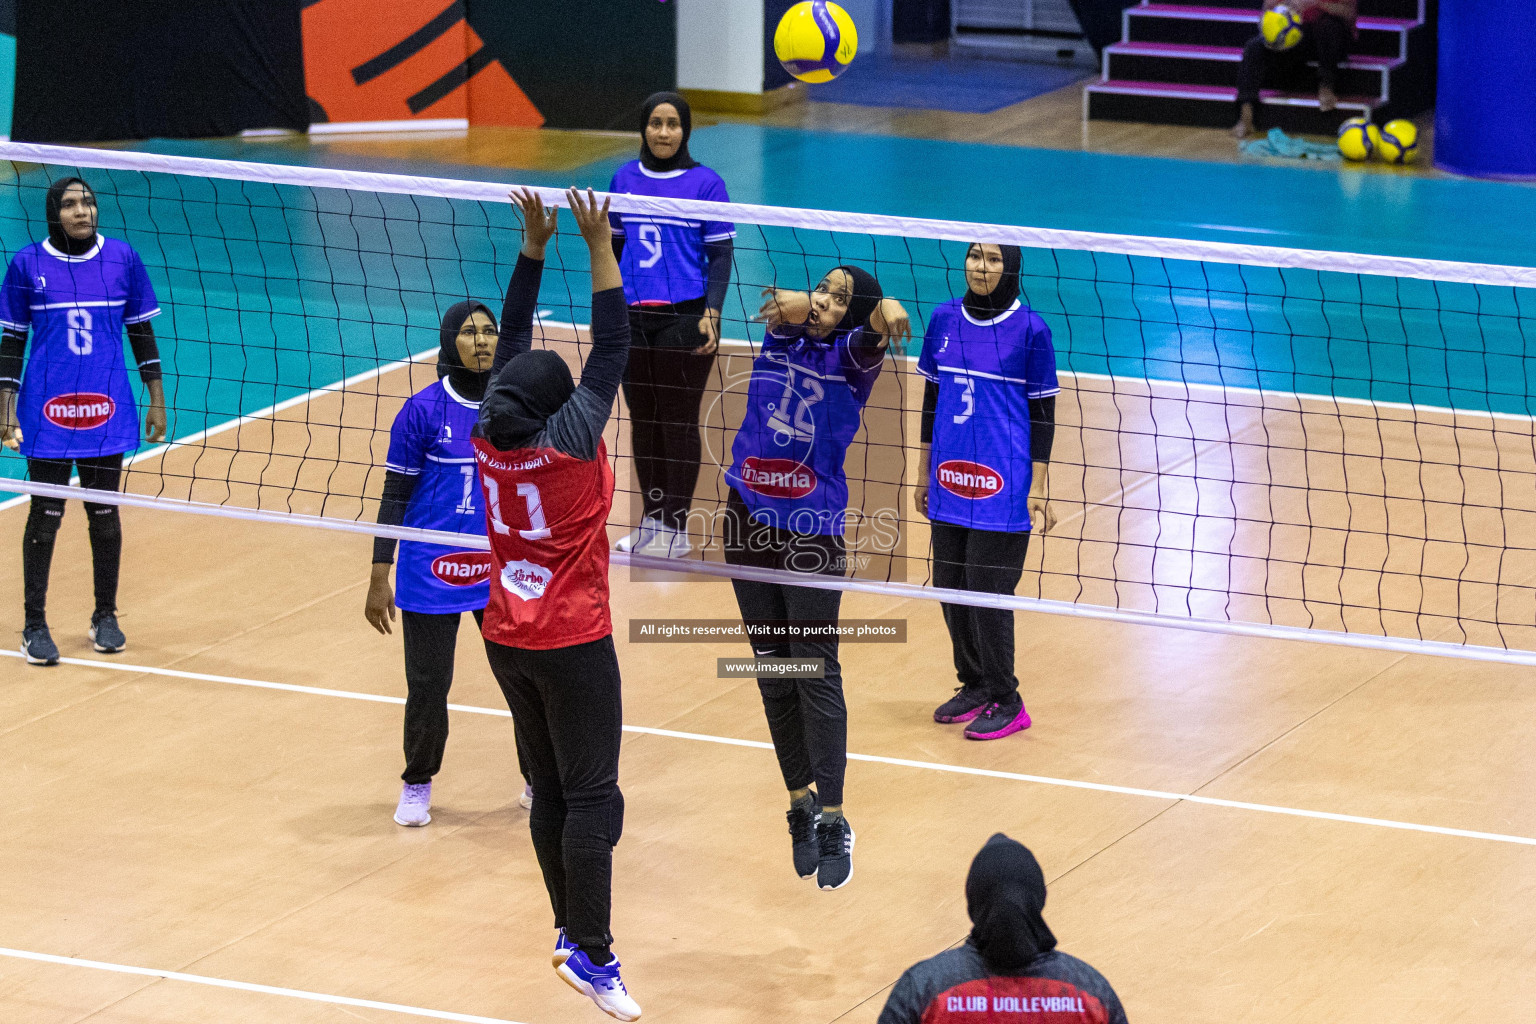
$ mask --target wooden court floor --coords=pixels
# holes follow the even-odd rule
[[[953,684],[940,612],[931,602],[848,594],[844,616],[906,619],[907,643],[844,647],[852,751],[846,808],[858,834],[855,881],[829,894],[793,877],[784,832],[784,799],[754,684],[716,678],[715,658],[747,653],[735,645],[630,645],[629,618],[728,616],[735,605],[724,582],[642,582],[615,567],[613,601],[629,728],[622,748],[627,824],[615,860],[615,947],[647,1021],[872,1023],[901,970],[965,937],[963,882],[970,857],[993,831],[1006,831],[1036,850],[1051,886],[1046,916],[1065,948],[1103,970],[1138,1023],[1523,1020],[1536,996],[1536,801],[1536,692],[1528,668],[1020,613],[1017,666],[1035,727],[1009,740],[976,745],[928,717]],[[401,769],[399,704],[356,698],[404,696],[399,637],[378,637],[361,619],[371,546],[364,536],[128,508],[122,605],[131,647],[116,658],[93,654],[84,636],[91,587],[82,513],[70,507],[56,559],[49,619],[69,665],[40,670],[0,657],[0,747],[12,768],[0,854],[0,947],[529,1024],[606,1019],[557,980],[548,965],[550,917],[520,809],[510,723],[504,715],[457,711],[429,828],[407,831],[390,821]],[[0,1019],[30,1024],[401,1021],[407,1014],[0,955]],[[382,402],[332,395],[221,437],[226,449],[335,443],[330,467],[185,448],[163,457],[169,479],[191,466],[268,484],[254,499],[279,505],[285,487],[313,472],[337,491],[361,483]],[[1146,460],[1132,452],[1104,494],[1149,492],[1123,473],[1163,470],[1222,443],[1244,465],[1242,444],[1169,428]],[[453,702],[470,710],[502,708],[472,628],[462,630]],[[25,507],[0,510],[0,575],[9,582],[4,630],[14,639],[19,620],[19,540]],[[380,380],[376,391],[401,397],[413,386],[403,370]]]

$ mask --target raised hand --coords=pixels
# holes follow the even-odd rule
[[[803,324],[809,316],[811,306],[810,297],[807,292],[765,287],[762,292],[763,301],[754,319],[767,323],[770,327],[781,324]]]
[[[591,248],[612,247],[612,230],[609,218],[611,197],[605,195],[600,207],[592,189],[587,188],[585,198],[579,189],[572,187],[567,191],[566,196],[583,238]]]
[[[545,208],[541,197],[530,189],[523,188],[509,193],[509,197],[520,212],[524,230],[523,254],[533,259],[543,259],[547,242],[556,233],[558,208]]]
[[[613,251],[610,211],[611,197],[606,194],[600,206],[593,191],[589,187],[584,198],[580,189],[573,187],[566,192],[566,197],[583,238],[588,247],[594,294],[622,286],[621,272]]]
[[[903,348],[911,339],[911,329],[909,317],[903,306],[893,298],[883,298],[870,317],[870,327],[882,336],[882,346],[894,339],[899,339]]]

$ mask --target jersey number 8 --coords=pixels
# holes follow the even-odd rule
[[[93,324],[92,317],[88,309],[78,307],[67,310],[67,320],[68,326],[67,343],[70,350],[78,355],[90,355],[93,348],[92,328]]]

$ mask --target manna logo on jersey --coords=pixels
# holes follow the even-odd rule
[[[474,551],[460,551],[442,555],[433,560],[431,567],[432,574],[438,580],[451,586],[462,587],[472,586],[490,579],[492,568],[491,556],[488,552]]]
[[[43,412],[48,421],[61,428],[79,430],[98,428],[109,421],[115,413],[115,403],[110,396],[98,393],[77,393],[58,396],[46,401]]]
[[[760,458],[753,456],[743,460],[740,470],[740,476],[744,484],[755,492],[767,497],[796,499],[805,497],[815,490],[818,482],[816,475],[810,468],[799,462],[789,459]]]
[[[937,480],[943,488],[958,496],[969,499],[983,499],[996,495],[1003,489],[1005,481],[1000,473],[983,464],[962,460],[949,460],[940,464],[937,470]]]
[[[547,568],[525,560],[519,560],[505,565],[500,576],[501,583],[505,590],[524,601],[533,600],[543,596],[552,578],[552,572]]]

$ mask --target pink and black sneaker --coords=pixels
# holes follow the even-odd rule
[[[987,697],[972,688],[962,686],[957,688],[954,696],[936,709],[933,716],[935,721],[942,724],[949,724],[969,722],[978,716],[990,703]]]
[[[996,702],[989,703],[972,720],[963,733],[970,740],[989,740],[1002,738],[1031,727],[1031,719],[1021,699],[1015,694],[1011,701],[1002,703]]]

